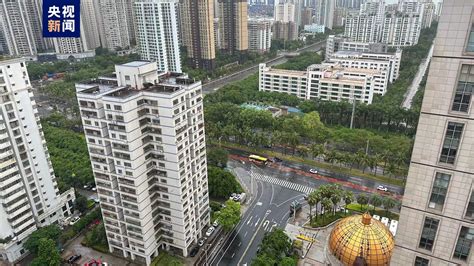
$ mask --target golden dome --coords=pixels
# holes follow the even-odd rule
[[[379,221],[374,219],[367,213],[360,215],[356,215],[345,218],[337,223],[331,233],[329,240],[329,245],[330,251],[339,261],[348,266],[357,265],[389,265],[394,245],[394,238],[388,229]]]

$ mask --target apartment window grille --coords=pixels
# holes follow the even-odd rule
[[[460,74],[456,89],[452,106],[452,111],[464,112],[467,113],[470,107],[471,97],[474,90],[474,65],[462,65]]]
[[[449,122],[447,128],[446,134],[444,140],[441,153],[440,160],[441,163],[454,164],[458,150],[463,130],[464,124],[453,122]]]
[[[431,251],[434,244],[434,242],[436,235],[439,223],[439,220],[433,218],[427,217],[426,216],[424,223],[421,236],[419,243],[419,248],[422,248]]]
[[[469,256],[472,244],[472,240],[474,237],[474,228],[470,228],[462,226],[455,249],[453,257],[460,260],[467,261],[467,260]]]
[[[435,209],[441,211],[444,205],[445,200],[450,180],[451,176],[452,175],[437,172],[435,178],[430,198],[429,207],[430,208]]]

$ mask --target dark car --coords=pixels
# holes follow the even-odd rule
[[[193,248],[190,252],[190,257],[195,257],[199,250],[199,247],[197,246]]]
[[[75,254],[77,255],[72,255],[70,258],[69,256],[68,263],[73,263],[79,260],[82,256],[79,254]]]
[[[272,159],[276,162],[282,162],[282,159],[278,158],[279,157],[275,157]]]

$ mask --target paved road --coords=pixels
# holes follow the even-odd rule
[[[212,81],[203,85],[203,93],[206,94],[211,93],[219,89],[223,86],[231,82],[244,79],[254,73],[258,72],[258,64],[253,66]],[[325,46],[326,41],[322,41],[305,47],[297,50],[296,52],[314,51],[318,51]],[[277,65],[287,62],[287,58],[283,55],[277,57],[266,62],[265,63],[270,66]]]
[[[322,178],[318,178],[318,175],[309,174],[307,170],[295,171],[289,171],[290,167],[295,165],[284,162],[268,166],[264,168],[259,168],[244,160],[235,160],[231,159],[228,164],[230,169],[235,173],[241,183],[250,191],[248,200],[249,204],[248,209],[235,229],[226,240],[212,249],[209,256],[209,265],[250,265],[253,258],[255,258],[259,246],[265,234],[275,228],[284,228],[289,220],[289,205],[293,200],[297,200],[305,204],[303,197],[307,192],[324,184],[334,183],[334,179]],[[355,194],[363,192],[376,193],[375,187],[368,190],[365,187],[356,185],[344,187],[354,192]],[[347,183],[360,182],[359,180],[348,180]]]
[[[426,72],[432,56],[434,44],[433,43],[427,57],[422,63],[419,67],[418,72],[417,72],[415,77],[412,82],[405,95],[405,98],[402,104],[402,107],[406,109],[410,109],[412,104],[413,97],[415,96],[421,82]]]

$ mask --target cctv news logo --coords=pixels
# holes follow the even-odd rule
[[[76,38],[80,37],[80,0],[43,0],[43,20],[42,18],[43,26],[43,37],[74,37]]]

